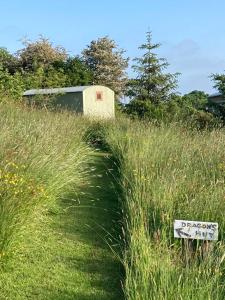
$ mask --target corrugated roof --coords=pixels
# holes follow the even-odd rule
[[[92,86],[76,86],[74,87],[57,88],[41,89],[34,89],[28,90],[23,93],[23,96],[42,95],[47,94],[61,94],[66,93],[81,92],[90,87]]]
[[[222,94],[220,93],[215,93],[208,96],[208,98],[210,98],[222,96]]]

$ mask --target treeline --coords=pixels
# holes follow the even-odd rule
[[[83,50],[80,55],[71,56],[65,48],[61,46],[55,46],[47,39],[41,36],[35,41],[31,41],[27,40],[23,41],[23,48],[19,50],[14,54],[10,53],[6,48],[0,48],[0,94],[1,98],[21,99],[23,93],[26,89],[35,88],[40,88],[63,87],[84,85],[99,84],[107,86],[115,91],[116,99],[119,100],[123,97],[129,98],[129,104],[120,107],[122,111],[136,118],[149,118],[158,121],[168,121],[185,119],[199,126],[203,126],[220,122],[224,118],[224,113],[220,108],[208,103],[208,95],[201,91],[193,91],[183,96],[179,95],[177,92],[179,73],[172,74],[166,72],[168,64],[165,58],[159,58],[156,51],[160,44],[152,42],[152,37],[151,32],[146,32],[146,42],[139,47],[142,52],[141,57],[133,59],[133,66],[134,74],[133,78],[128,78],[127,71],[129,58],[125,56],[126,51],[118,47],[115,41],[107,37],[100,38],[92,41]],[[225,94],[225,75],[215,74],[211,76],[215,86],[221,93]]]
[[[23,91],[30,88],[39,88],[62,87],[98,84],[106,85],[115,91],[117,98],[121,97],[125,90],[125,85],[127,81],[127,77],[125,71],[128,65],[128,59],[123,57],[123,50],[118,49],[114,41],[107,37],[104,37],[92,42],[82,51],[81,55],[73,56],[69,55],[65,48],[61,46],[55,46],[47,39],[42,36],[34,42],[26,40],[23,43],[23,48],[12,54],[5,48],[0,48],[0,94],[17,99],[21,97]]]
[[[23,91],[30,88],[39,88],[60,87],[74,85],[82,85],[89,84],[92,79],[92,75],[90,71],[79,57],[70,57],[64,48],[60,47],[54,47],[50,41],[42,37],[40,37],[37,41],[33,42],[29,41],[24,41],[23,46],[25,46],[14,54],[9,53],[7,49],[3,48],[0,49],[0,92],[2,95],[11,97],[15,99],[21,98]]]
[[[182,96],[177,92],[179,73],[172,74],[170,73],[166,73],[166,70],[169,65],[165,58],[158,58],[156,51],[161,45],[158,43],[152,43],[152,36],[151,32],[147,32],[146,37],[146,42],[139,47],[143,54],[140,58],[135,58],[133,68],[136,74],[136,78],[128,81],[126,93],[132,100],[125,106],[125,112],[133,116],[140,118],[145,118],[153,120],[157,122],[185,121],[188,126],[192,126],[200,128],[209,127],[214,127],[222,123],[224,116],[223,109],[208,102],[208,95],[202,91],[192,91],[189,93]],[[225,83],[224,77],[215,73],[212,78],[215,83],[215,87],[219,89],[220,92],[225,92],[222,87]]]

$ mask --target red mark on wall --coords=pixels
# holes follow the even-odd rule
[[[101,91],[97,91],[96,94],[96,101],[102,101],[103,99],[103,92]]]

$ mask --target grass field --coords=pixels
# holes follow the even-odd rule
[[[54,114],[47,112],[30,111],[12,106],[1,105],[0,110],[0,123],[1,127],[0,138],[0,198],[1,202],[0,211],[0,256],[9,257],[14,250],[16,240],[33,218],[33,213],[40,212],[54,205],[56,199],[69,191],[76,193],[76,191],[85,179],[88,173],[87,164],[89,160],[91,150],[86,144],[82,142],[82,137],[85,124],[80,119],[68,114]]]
[[[11,106],[0,106],[0,122],[2,129],[0,133],[0,202],[0,261],[1,265],[0,284],[1,299],[75,299],[83,300],[102,299],[154,300],[161,299],[203,300],[208,299],[223,300],[225,293],[225,247],[224,242],[225,222],[224,218],[225,208],[225,140],[224,129],[205,131],[190,130],[180,124],[174,124],[157,126],[148,123],[120,118],[113,122],[93,122],[68,113],[52,113],[45,111],[32,111]],[[173,223],[175,219],[219,222],[219,240],[208,244],[204,242],[187,242],[173,237]],[[91,148],[87,141],[103,146],[107,153]]]
[[[225,295],[224,277],[225,273],[225,247],[224,243],[225,221],[224,217],[225,209],[225,170],[224,157],[225,139],[224,130],[205,131],[201,132],[185,129],[179,124],[157,127],[151,124],[125,120],[120,121],[108,128],[107,140],[112,152],[120,167],[120,181],[123,192],[122,203],[124,215],[124,231],[125,247],[123,259],[126,275],[124,291],[127,299],[137,300],[162,299],[224,299]],[[180,239],[173,239],[173,223],[175,219],[219,222],[219,241],[207,244],[201,241],[188,243]]]
[[[109,247],[111,235],[115,235],[112,229],[117,216],[117,204],[114,186],[110,183],[112,179],[108,169],[112,168],[109,158],[95,154],[89,167],[96,169],[88,185],[84,185],[80,191],[80,196],[71,194],[63,199],[59,199],[59,207],[57,212],[48,214],[35,222],[25,234],[21,248],[8,263],[6,271],[0,275],[0,291],[1,299],[71,299],[84,300],[123,299],[120,282],[122,278],[121,268],[117,259]]]
[[[115,221],[118,217],[117,196],[115,188],[113,184],[112,163],[109,158],[94,151],[82,140],[89,121],[67,113],[52,113],[45,111],[33,111],[9,105],[0,108],[0,121],[2,129],[0,133],[1,146],[0,151],[1,160],[0,193],[0,261],[1,265],[0,282],[0,299],[119,299],[123,299],[120,281],[122,277],[121,267],[118,259],[111,248],[115,248],[116,239]]]

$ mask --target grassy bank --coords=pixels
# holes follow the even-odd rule
[[[122,279],[126,299],[132,300],[167,299],[210,299],[223,300],[225,293],[224,277],[225,273],[225,247],[224,242],[225,222],[224,218],[225,206],[225,153],[225,129],[206,131],[189,130],[178,124],[157,127],[150,123],[119,119],[114,122],[92,122],[68,113],[53,113],[45,111],[36,111],[1,105],[0,110],[1,119],[0,146],[0,260],[1,264],[0,285],[0,293],[4,299],[124,299],[119,285]],[[219,240],[208,244],[201,241],[189,243],[173,237],[173,223],[175,219],[219,222]],[[113,230],[121,224],[117,200],[120,196],[123,217],[122,228],[122,237],[118,243],[118,232]],[[91,141],[96,146],[111,152],[113,161],[108,154],[94,151],[86,143]],[[122,259],[125,271],[125,277],[113,252],[120,254],[122,241]],[[116,180],[120,188],[114,185]]]
[[[150,124],[122,120],[108,128],[107,141],[111,148],[112,153],[119,163],[121,174],[120,182],[123,190],[122,204],[124,215],[125,248],[123,259],[126,272],[126,278],[124,290],[127,298],[132,300],[143,299],[224,299],[225,292],[224,277],[225,269],[224,258],[225,249],[224,240],[225,222],[224,218],[225,206],[225,172],[224,157],[225,139],[224,130],[206,132],[189,131],[178,125],[172,125],[168,127],[156,127]],[[203,242],[189,244],[180,239],[173,239],[173,223],[175,219],[210,221],[219,222],[219,241],[210,243],[209,247]]]
[[[117,245],[114,231],[118,216],[117,197],[116,189],[114,185],[113,163],[108,156],[100,153],[86,144],[87,130],[92,124],[90,120],[65,112],[58,113],[42,110],[38,111],[12,105],[0,104],[0,123],[1,127],[0,136],[0,236],[0,299],[61,299],[123,299],[120,282],[122,274],[118,260],[112,251]]]
[[[76,195],[72,192],[57,200],[58,207],[57,212],[50,212],[30,223],[30,227],[23,234],[23,240],[20,244],[20,248],[15,250],[14,256],[8,261],[5,270],[0,275],[0,299],[11,299],[22,300],[26,299],[57,300],[112,300],[123,299],[120,281],[122,276],[120,264],[109,247],[116,242],[112,240],[118,212],[117,203],[117,195],[113,184],[112,171],[113,165],[109,158],[101,154],[93,154],[88,166],[91,171],[89,175],[89,181],[84,183]]]
[[[87,145],[83,143],[82,138],[85,126],[83,121],[68,114],[55,114],[48,112],[27,110],[10,105],[0,105],[0,145],[0,200],[1,204],[0,209],[0,255],[1,259],[11,255],[14,247],[18,247],[17,243],[23,230],[27,227],[33,218],[47,208],[54,205],[56,199],[69,191],[75,192],[86,179],[87,169],[87,164],[91,152]]]

